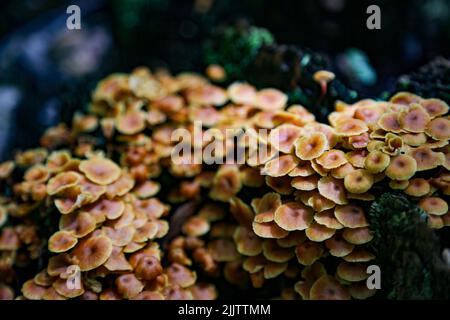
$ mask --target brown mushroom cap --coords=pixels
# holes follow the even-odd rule
[[[341,136],[347,137],[350,136],[356,136],[368,131],[368,129],[367,125],[364,121],[357,119],[352,118],[348,119],[343,119],[337,122],[335,126],[336,133]]]
[[[293,250],[290,249],[292,248],[283,248],[279,246],[278,247],[277,241],[276,241],[272,239],[266,239],[262,244],[262,250],[264,257],[270,261],[278,263],[283,263],[287,262],[292,258],[293,258],[295,254]]]
[[[214,259],[215,261],[222,262],[226,262],[231,261],[237,259],[239,255],[234,244],[232,240],[226,239],[217,239],[212,241],[208,245],[208,250]]]
[[[275,177],[279,177],[287,175],[291,171],[297,166],[298,162],[297,158],[291,155],[283,155],[277,158],[267,161],[261,171],[261,174],[270,176]]]
[[[217,290],[214,285],[206,283],[197,283],[195,284],[189,288],[190,292],[192,293],[193,299],[198,300],[213,300],[217,299],[218,294]]]
[[[390,102],[396,104],[408,106],[412,103],[421,103],[423,99],[419,97],[419,96],[409,92],[399,92],[390,98]]]
[[[427,141],[427,136],[423,132],[421,133],[411,133],[403,134],[401,137],[401,138],[405,144],[416,147],[425,144]]]
[[[292,177],[299,177],[297,176],[305,177],[313,175],[315,172],[311,165],[311,163],[310,161],[306,161],[300,160],[297,166],[297,167],[290,171],[288,175]]]
[[[280,206],[275,212],[274,220],[276,224],[284,230],[290,231],[299,230],[303,230],[310,226],[312,222],[313,218],[313,214],[312,210],[301,204],[296,202],[290,202]]]
[[[257,91],[256,90],[252,85],[245,83],[234,82],[228,87],[227,92],[229,97],[231,101],[237,104],[248,104],[252,105],[254,103],[256,96]]]
[[[347,262],[366,262],[375,259],[375,255],[372,253],[363,249],[355,249],[349,254],[343,257],[343,259]]]
[[[71,232],[67,231],[58,231],[52,235],[49,239],[49,243],[48,246],[50,251],[53,252],[58,253],[65,252],[71,249],[72,248],[77,244],[78,240]]]
[[[63,273],[66,272],[67,267],[76,263],[75,262],[68,254],[58,254],[60,255],[50,257],[49,260],[47,268],[47,272],[50,276],[54,277],[55,276],[59,276]]]
[[[297,246],[295,252],[299,263],[306,266],[311,265],[320,258],[323,254],[324,250],[321,244],[316,242],[308,241]]]
[[[400,113],[399,118],[399,122],[402,128],[407,131],[412,132],[419,133],[424,131],[427,125],[430,121],[430,117],[427,111],[419,104],[412,104],[409,109],[405,111]]]
[[[311,300],[350,300],[350,295],[346,289],[334,278],[328,275],[324,275],[314,282],[310,290],[309,296]]]
[[[47,192],[49,195],[53,195],[57,194],[77,185],[81,180],[81,175],[74,171],[69,171],[65,172],[62,172],[58,174],[54,177],[49,180],[47,184]]]
[[[110,184],[119,179],[121,172],[120,167],[110,160],[99,156],[95,156],[87,160],[80,161],[79,170],[84,173],[89,180],[100,185],[106,185]]]
[[[319,212],[314,214],[314,219],[316,222],[329,228],[337,230],[338,229],[342,229],[344,226],[336,219],[333,208],[325,211]]]
[[[388,132],[392,132],[397,133],[402,132],[402,126],[400,123],[399,118],[399,114],[396,112],[389,112],[382,115],[377,122],[378,126],[382,129]]]
[[[375,150],[375,151],[370,152],[367,156],[364,161],[364,167],[368,172],[373,173],[379,173],[384,171],[388,166],[390,162],[390,157],[386,154],[380,151]]]
[[[373,238],[373,235],[371,231],[366,227],[361,227],[363,228],[345,229],[342,234],[344,239],[352,244],[358,245],[363,244],[370,242]]]
[[[41,300],[46,290],[46,288],[41,286],[36,285],[33,280],[27,280],[23,285],[21,291],[25,298],[29,299],[30,300]]]
[[[427,195],[430,191],[431,189],[430,184],[426,179],[420,178],[414,178],[409,181],[408,185],[404,190],[405,193],[411,196],[416,197],[421,197]]]
[[[356,228],[365,227],[369,225],[362,208],[358,206],[350,204],[351,205],[337,206],[335,209],[334,214],[337,220],[344,226],[348,228]]]
[[[210,197],[215,200],[223,201],[227,201],[233,196],[239,192],[242,187],[242,183],[240,179],[240,175],[237,166],[233,165],[224,165],[219,168],[213,181],[213,185],[210,191]]]
[[[411,149],[408,153],[416,162],[417,171],[429,170],[437,167],[445,162],[445,158],[444,154],[439,152],[434,152],[429,146],[425,145],[415,148]]]
[[[322,242],[330,238],[334,235],[335,231],[335,229],[329,228],[323,225],[314,222],[306,229],[305,233],[309,240],[317,242]]]
[[[433,215],[439,215],[437,216],[445,215],[448,211],[448,203],[444,200],[438,197],[426,197],[428,198],[421,199],[419,202],[419,207],[420,207],[427,213]]]
[[[348,242],[343,238],[341,233],[337,233],[331,238],[325,241],[325,246],[328,248],[331,255],[337,257],[341,257],[346,256],[351,253],[354,249],[354,245]]]
[[[278,245],[279,246],[283,248],[288,248],[296,246],[302,243],[306,240],[306,236],[304,232],[305,231],[294,231],[289,233],[286,237],[278,239],[276,241]]]
[[[365,280],[368,276],[367,271],[366,273],[366,268],[363,264],[355,263],[342,262],[338,265],[336,273],[338,277],[342,279],[347,281],[354,282]]]
[[[351,193],[357,193],[355,194],[363,193],[367,192],[373,185],[373,176],[367,171],[363,169],[358,169],[351,172],[345,176],[344,181],[344,185],[347,190]]]
[[[275,222],[271,222],[261,223],[253,222],[252,227],[256,235],[263,238],[284,238],[289,232],[278,226]]]
[[[369,289],[365,281],[360,282],[356,283],[351,283],[349,287],[349,292],[352,297],[352,298],[360,300],[368,299],[369,298],[376,294],[376,289]]]
[[[280,151],[286,153],[291,153],[294,148],[294,144],[297,139],[302,135],[302,131],[300,127],[290,124],[283,124],[270,131],[269,135],[268,140],[270,144]]]
[[[345,204],[348,202],[346,196],[346,192],[345,187],[343,181],[334,178],[330,176],[326,176],[321,178],[318,183],[318,190],[321,195],[330,200],[331,200],[337,204]]]
[[[443,101],[439,99],[424,99],[420,101],[420,105],[427,111],[431,118],[434,118],[439,116],[444,115],[448,112],[449,108],[449,106]]]
[[[282,92],[276,89],[270,88],[266,88],[268,89],[263,89],[257,92],[254,102],[255,106],[263,110],[274,110],[284,108],[287,102],[287,96]]]
[[[344,152],[340,150],[335,149],[324,152],[316,161],[319,164],[324,168],[327,169],[334,169],[339,167],[343,165],[348,162]]]
[[[88,271],[96,268],[100,266],[105,263],[111,254],[113,246],[111,241],[108,237],[104,236],[96,236],[85,240],[79,243],[73,251],[72,254],[77,261],[81,271]]]
[[[239,253],[248,256],[254,256],[260,254],[262,251],[262,241],[253,231],[242,226],[238,226],[233,234],[233,238],[236,244],[236,248]]]
[[[291,182],[291,184],[294,188],[298,190],[309,191],[316,189],[318,185],[319,177],[318,175],[312,175],[310,176],[304,177],[300,176],[294,177]]]
[[[204,218],[196,216],[192,216],[184,223],[182,228],[184,233],[189,236],[193,236],[195,237],[205,235],[210,229],[210,225],[208,221]]]
[[[386,170],[386,175],[393,180],[400,180],[400,181],[409,179],[414,175],[417,170],[417,165],[416,161],[413,157],[406,155],[399,155],[392,158],[389,165]]]
[[[80,288],[71,288],[69,287],[66,279],[58,279],[54,282],[53,282],[52,286],[58,294],[64,297],[69,298],[73,298],[81,296],[84,292],[84,287],[82,281],[80,281]]]
[[[96,225],[96,219],[87,212],[82,211],[80,212],[71,213],[66,215],[62,215],[59,222],[59,229],[71,232],[75,237],[80,238],[84,237],[95,229]]]
[[[186,288],[192,285],[196,282],[197,276],[195,272],[190,270],[184,266],[180,264],[176,263],[172,263],[165,271],[168,276],[170,284],[175,285],[177,285],[183,288]]]
[[[331,176],[338,179],[344,179],[346,175],[355,170],[355,169],[351,163],[347,163],[343,165],[330,171]]]
[[[450,138],[450,120],[445,118],[435,118],[429,122],[425,130],[425,133],[431,137],[436,140],[449,140]]]
[[[280,177],[276,177],[266,176],[265,179],[266,184],[278,193],[282,195],[288,195],[292,193],[293,189],[291,185],[291,178],[287,176]]]
[[[132,266],[128,263],[124,254],[121,247],[113,247],[112,253],[111,254],[108,259],[104,264],[105,268],[109,270],[110,271],[130,271],[132,270]]]
[[[14,161],[6,161],[1,163],[0,164],[0,179],[4,179],[10,176],[13,171],[15,167],[15,165]]]
[[[264,279],[272,279],[277,277],[282,274],[284,273],[287,268],[288,264],[286,263],[285,263],[268,262],[263,271]],[[252,273],[250,276],[252,277]]]
[[[134,274],[130,273],[128,274],[123,274],[116,278],[115,282],[118,293],[124,297],[126,299],[130,299],[138,295],[144,288],[144,284],[140,281],[138,280]]]
[[[12,227],[4,227],[0,232],[0,250],[11,250],[11,251],[19,249],[21,242],[17,233]]]
[[[327,138],[324,133],[319,132],[315,132],[307,136],[300,137],[295,144],[295,153],[300,159],[305,160],[311,160],[320,157],[328,148],[328,142]]]
[[[249,206],[240,199],[236,197],[234,197],[229,200],[230,206],[230,211],[233,216],[237,221],[239,224],[251,230],[251,226],[253,221],[255,217],[255,215],[250,206]]]

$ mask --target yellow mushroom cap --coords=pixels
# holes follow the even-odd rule
[[[315,132],[308,136],[301,137],[296,141],[295,146],[295,153],[300,159],[305,160],[311,160],[317,158],[323,154],[328,148],[328,142],[327,138],[324,133],[319,132]]]
[[[314,282],[310,290],[309,296],[311,300],[350,300],[350,295],[346,289],[334,278],[328,275],[324,275]]]
[[[313,217],[313,213],[311,209],[299,203],[295,202],[290,202],[280,206],[275,212],[274,219],[277,225],[284,230],[290,231],[299,230],[303,230],[307,228],[312,223]]]
[[[351,253],[354,249],[354,245],[348,242],[343,238],[341,233],[336,233],[333,237],[325,241],[325,246],[328,248],[331,255],[337,257],[341,257],[346,256]]]
[[[263,110],[274,110],[284,108],[287,102],[287,96],[282,92],[276,89],[268,88],[269,89],[264,89],[257,92],[254,102],[255,106]]]
[[[367,150],[363,149],[359,150],[356,150],[346,153],[346,158],[348,159],[349,163],[353,165],[356,168],[364,168],[365,159],[369,153]]]
[[[49,243],[48,246],[50,251],[53,252],[58,253],[65,252],[71,249],[72,248],[77,244],[78,240],[71,232],[67,231],[58,231],[52,235],[49,239]]]
[[[347,190],[351,193],[359,194],[360,193],[364,193],[368,191],[372,187],[373,183],[373,176],[367,171],[363,169],[358,169],[351,172],[344,177],[344,185]]]
[[[256,90],[252,85],[246,83],[242,83],[236,82],[230,85],[227,90],[228,95],[231,101],[237,104],[248,104],[252,105],[254,103],[256,96],[257,91]]]
[[[426,110],[422,106],[418,104],[412,104],[409,109],[405,111],[400,113],[399,118],[399,122],[402,128],[407,131],[412,132],[419,133],[424,131],[427,125],[430,121],[430,117]]]
[[[342,262],[338,265],[336,273],[338,277],[342,279],[347,281],[354,282],[365,280],[368,276],[367,271],[366,273],[366,268],[363,264],[355,263]]]
[[[345,204],[348,202],[346,196],[346,192],[345,187],[343,181],[334,178],[330,176],[326,176],[321,178],[318,182],[318,190],[321,195],[337,204]]]
[[[431,189],[430,184],[426,179],[420,178],[414,178],[409,181],[408,185],[404,191],[407,194],[414,197],[420,197],[424,196],[429,193]]]
[[[400,181],[409,179],[414,175],[417,170],[417,164],[414,158],[410,156],[405,154],[406,155],[399,155],[392,158],[389,165],[386,170],[386,176],[393,180],[400,180]]]
[[[342,229],[344,226],[336,219],[333,208],[325,211],[315,213],[314,216],[314,220],[318,223],[332,229]]]
[[[383,113],[384,112],[383,108],[381,108],[376,104],[372,104],[370,105],[363,105],[356,108],[354,115],[355,118],[363,121],[367,124],[376,123]]]
[[[319,165],[320,164],[323,168],[328,169],[334,169],[339,167],[343,165],[348,162],[344,152],[340,150],[335,149],[324,152],[319,158],[315,159]]]
[[[421,199],[419,202],[419,207],[420,207],[427,213],[433,215],[445,215],[448,211],[448,205],[446,201],[441,198],[437,197],[426,197],[428,198]]]
[[[269,134],[268,140],[270,144],[282,152],[289,153],[293,151],[295,141],[302,135],[302,131],[300,127],[290,124],[283,124],[272,130]]]
[[[84,173],[89,180],[100,185],[107,185],[112,183],[117,180],[120,176],[121,170],[115,163],[108,159],[96,156],[89,159],[81,161],[79,167],[80,171]]]
[[[421,101],[420,100],[420,105],[427,111],[431,118],[434,118],[439,116],[444,115],[449,111],[449,107],[446,102],[443,101],[439,99],[435,99],[431,98],[433,99],[425,99]]]
[[[368,127],[366,123],[364,121],[357,119],[352,118],[348,119],[343,119],[337,122],[335,126],[335,130],[338,135],[346,137],[359,135],[364,133],[368,131]]]
[[[77,261],[81,271],[88,271],[96,268],[100,266],[105,263],[111,254],[112,250],[112,242],[108,237],[104,236],[98,236],[96,237],[92,237],[81,242],[75,248],[72,253],[73,256]]]
[[[299,263],[306,266],[311,265],[316,261],[322,256],[324,251],[322,246],[320,243],[309,241],[307,241],[297,246],[295,252]]]
[[[358,245],[363,244],[370,242],[373,238],[373,235],[369,228],[365,227],[360,227],[362,228],[355,228],[351,229],[349,228],[344,230],[342,235],[345,240],[352,244]]]
[[[375,150],[375,151],[370,152],[367,156],[364,161],[364,168],[371,173],[378,173],[382,172],[386,169],[390,162],[390,157],[386,154],[380,151]]]
[[[305,233],[309,240],[316,242],[322,242],[330,238],[334,235],[335,231],[335,229],[329,228],[323,225],[314,222],[306,229]]]
[[[435,118],[429,122],[425,130],[425,133],[431,137],[436,140],[449,140],[450,138],[450,120],[445,118]]]
[[[356,228],[365,227],[369,225],[362,208],[356,205],[350,204],[351,205],[337,206],[335,209],[334,213],[337,220],[344,226],[348,228]]]

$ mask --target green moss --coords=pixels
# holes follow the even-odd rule
[[[397,300],[408,299],[425,299],[442,298],[449,295],[448,288],[450,272],[442,268],[439,255],[441,250],[438,238],[433,230],[426,225],[426,213],[404,195],[399,193],[385,193],[370,206],[369,215],[371,227],[374,232],[374,237],[371,246],[377,256],[377,264],[381,267],[382,279],[381,295],[385,298]]]

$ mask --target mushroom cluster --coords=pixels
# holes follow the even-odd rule
[[[42,148],[27,151],[0,165],[0,227],[0,271],[0,297],[12,298],[16,295],[10,286],[15,269],[26,259],[36,259],[46,250],[50,257],[45,268],[23,284],[21,299],[214,299],[219,295],[213,283],[220,278],[237,287],[271,288],[271,297],[286,299],[364,299],[376,294],[366,286],[367,266],[376,259],[369,246],[373,235],[366,212],[370,203],[388,188],[403,191],[424,210],[430,228],[450,226],[447,198],[450,184],[450,131],[449,108],[442,100],[422,98],[402,91],[387,101],[362,100],[350,106],[340,101],[329,117],[329,124],[320,123],[301,105],[288,105],[288,96],[274,88],[258,90],[248,83],[233,83],[225,89],[210,83],[202,76],[190,73],[176,75],[139,68],[128,74],[114,74],[101,81],[94,91],[87,112],[75,114],[70,127],[63,124],[47,129],[41,140]],[[67,287],[72,265],[79,269],[80,285],[74,290]],[[183,143],[191,146],[179,158],[174,153]],[[49,220],[51,233],[43,235],[39,230],[50,228],[41,222]],[[330,82],[334,76],[328,72],[322,72]],[[49,218],[56,213],[56,223]]]

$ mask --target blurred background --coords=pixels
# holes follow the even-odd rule
[[[15,149],[36,146],[43,129],[69,118],[73,110],[87,103],[90,91],[100,78],[112,72],[129,71],[136,66],[165,67],[174,72],[189,70],[203,72],[208,62],[229,63],[227,67],[231,80],[246,77],[247,65],[257,65],[269,59],[276,72],[265,73],[251,72],[266,84],[276,85],[287,90],[292,89],[292,81],[299,83],[292,71],[297,64],[307,65],[310,60],[319,68],[326,67],[336,73],[340,82],[336,91],[342,100],[353,100],[360,97],[380,97],[396,89],[415,87],[418,91],[430,77],[438,78],[427,92],[450,92],[450,63],[440,57],[450,57],[450,0],[398,0],[394,1],[338,0],[267,1],[251,0],[89,0],[83,1],[26,0],[22,1],[2,1],[0,5],[0,160],[10,157]],[[81,9],[81,30],[67,30],[66,25],[66,7],[76,3]],[[381,9],[381,30],[366,29],[367,7],[376,3]],[[263,45],[273,45],[264,55],[254,53]],[[251,26],[263,27],[255,31]]]

